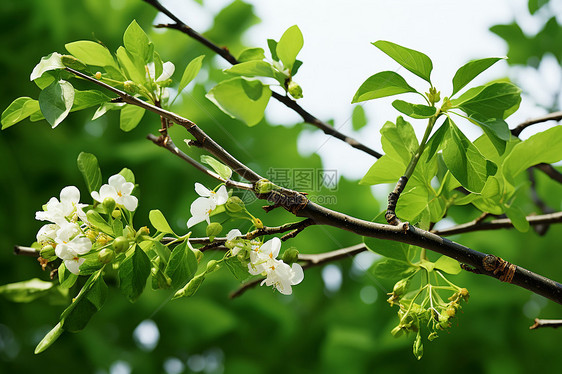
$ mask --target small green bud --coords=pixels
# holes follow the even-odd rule
[[[149,235],[150,231],[148,227],[146,226],[142,226],[137,232],[135,238],[138,241],[142,241],[144,236],[145,236]]]
[[[43,247],[40,252],[40,256],[45,259],[51,261],[49,260],[53,260],[56,258],[55,249],[52,245],[47,245]]]
[[[192,250],[194,253],[198,263],[200,263],[203,257],[203,252],[198,249],[194,249]]]
[[[220,268],[220,264],[215,260],[210,260],[207,264],[205,273],[211,273],[219,269]]]
[[[409,284],[409,279],[403,279],[399,281],[394,285],[393,292],[396,296],[400,296],[405,294],[408,288]]]
[[[298,99],[303,98],[303,93],[302,89],[297,83],[292,80],[291,80],[288,85],[288,91],[291,96],[295,99]]]
[[[270,181],[266,179],[260,179],[255,183],[254,188],[255,192],[261,194],[268,193],[279,188],[275,184]]]
[[[289,247],[283,254],[282,259],[286,264],[291,265],[299,260],[298,259],[299,251],[294,247]]]
[[[422,358],[423,354],[423,345],[420,332],[416,336],[413,346],[413,352],[416,358],[419,360]]]
[[[172,83],[173,82],[171,78],[161,81],[157,82],[158,85],[162,87],[169,87]]]
[[[102,204],[105,210],[108,214],[113,212],[115,208],[116,204],[115,200],[113,198],[109,197],[108,197],[106,198],[105,198]]]
[[[209,224],[206,229],[206,234],[209,238],[213,238],[220,234],[223,228],[221,224],[217,222],[213,222]]]
[[[404,332],[403,326],[401,325],[399,325],[392,329],[391,334],[395,337],[400,337]]]
[[[102,78],[102,73],[98,71],[98,72],[95,73],[94,77],[99,80]]]
[[[140,90],[138,86],[135,82],[129,80],[124,82],[124,88],[127,92],[132,94],[136,94],[140,92]]]
[[[201,273],[190,280],[186,286],[176,292],[173,297],[172,300],[183,297],[189,297],[193,295],[198,289],[205,279],[205,273]]]
[[[105,248],[101,250],[98,255],[98,260],[102,263],[106,264],[110,263],[113,259],[115,254],[114,251],[109,248]]]
[[[114,209],[111,214],[114,219],[120,218],[122,215],[122,213],[120,209]]]
[[[135,237],[135,233],[134,229],[127,225],[124,229],[123,232],[123,236],[129,239],[133,239]]]
[[[245,205],[243,201],[239,197],[235,196],[231,196],[227,201],[225,206],[228,211],[234,213],[239,212],[245,209]]]
[[[435,87],[431,87],[428,93],[426,93],[427,96],[429,101],[432,103],[436,103],[440,101],[440,93]]]
[[[62,55],[61,58],[61,62],[62,62],[64,66],[77,70],[84,70],[88,67],[85,64],[73,56],[69,55]]]
[[[435,332],[431,332],[433,333],[429,334],[428,339],[430,341],[432,341],[436,339],[437,337],[438,339],[438,334]]]
[[[441,107],[441,111],[444,112],[452,108],[452,104],[448,97],[445,97],[443,101],[443,103]]]
[[[115,239],[113,243],[113,246],[116,253],[121,253],[126,251],[129,247],[130,243],[129,239],[123,236],[120,236]]]

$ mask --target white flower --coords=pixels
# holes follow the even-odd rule
[[[281,294],[288,295],[292,294],[292,285],[295,285],[301,282],[304,278],[304,273],[302,268],[299,264],[295,263],[291,266],[288,265],[280,260],[274,260],[266,270],[267,276],[265,280],[261,282],[262,286],[264,283],[268,286],[274,286]]]
[[[231,230],[230,230],[226,237],[227,240],[225,244],[226,247],[231,248],[231,252],[233,256],[236,256],[244,246],[243,243],[238,242],[234,241],[237,237],[241,237],[242,235],[241,231],[237,229],[233,229]]]
[[[102,185],[99,192],[95,191],[91,193],[92,197],[97,201],[101,203],[107,198],[112,198],[116,203],[118,205],[125,207],[127,210],[132,211],[136,210],[138,203],[138,199],[134,196],[131,195],[134,188],[134,184],[126,181],[123,175],[117,174],[110,177],[107,184]]]
[[[58,231],[60,227],[56,224],[51,223],[45,225],[40,228],[36,236],[36,238],[38,243],[47,242],[51,242],[55,241],[57,235],[57,231]]]
[[[79,268],[85,260],[84,258],[78,257],[87,253],[91,250],[92,246],[92,242],[87,238],[83,236],[78,236],[68,242],[64,243],[60,243],[56,246],[55,250],[55,254],[64,261],[64,263],[67,269],[74,274],[79,275]]]
[[[55,242],[65,244],[69,242],[73,238],[82,234],[79,226],[75,223],[65,222],[60,226],[56,232]]]
[[[281,240],[277,237],[275,237],[260,246],[254,247],[250,254],[250,261],[257,265],[261,263],[265,262],[269,260],[274,260],[278,256],[281,246]]]
[[[35,216],[37,220],[48,221],[60,225],[73,218],[72,215],[76,214],[83,222],[87,222],[86,216],[82,209],[86,204],[79,203],[80,196],[80,192],[76,186],[67,186],[60,191],[60,201],[54,197],[51,198],[44,207],[44,211],[38,211]]]
[[[169,61],[163,63],[162,68],[163,70],[160,76],[156,78],[155,75],[155,66],[154,62],[151,62],[146,65],[147,67],[149,78],[157,82],[161,82],[166,80],[170,78],[174,72],[175,71],[175,67],[173,63]]]
[[[210,198],[214,201],[216,205],[221,205],[225,204],[228,199],[228,193],[226,187],[224,185],[219,188],[217,192],[208,189],[200,183],[195,183],[195,191],[202,197]]]
[[[210,213],[219,205],[225,204],[228,199],[228,193],[226,188],[224,185],[219,188],[217,192],[211,191],[199,183],[195,183],[195,190],[201,197],[197,198],[191,205],[190,210],[192,216],[187,223],[187,227],[189,228],[200,222],[205,221],[210,225]]]

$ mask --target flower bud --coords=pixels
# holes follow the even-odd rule
[[[120,236],[115,239],[113,243],[113,246],[116,253],[121,253],[127,251],[129,247],[130,242],[128,241],[130,240],[123,236]]]
[[[203,258],[203,252],[198,249],[194,249],[192,250],[195,255],[197,262],[200,263],[202,258]]]
[[[291,96],[295,99],[298,99],[303,98],[302,88],[295,82],[291,80],[288,85],[288,91]]]
[[[41,249],[40,254],[41,257],[47,260],[53,260],[56,258],[55,249],[52,245],[46,245]]]
[[[136,94],[140,92],[140,90],[138,86],[135,82],[129,80],[124,82],[124,88],[127,92],[132,94]]]
[[[228,211],[234,213],[239,212],[245,209],[245,205],[243,201],[239,197],[235,196],[231,196],[227,201],[225,206]]]
[[[150,232],[148,227],[146,226],[142,226],[137,232],[135,238],[138,241],[142,241],[144,236],[149,235]]]
[[[400,337],[404,332],[403,326],[401,325],[399,325],[392,329],[391,334],[395,337]]]
[[[115,254],[114,251],[109,248],[105,248],[101,250],[98,255],[98,260],[102,263],[106,264],[110,263],[113,259]]]
[[[173,82],[172,79],[168,78],[168,79],[161,81],[159,81],[157,82],[159,86],[164,87],[169,87],[172,83]]]
[[[423,345],[420,332],[416,336],[413,346],[413,352],[416,358],[419,360],[422,358],[423,354]]]
[[[115,208],[116,204],[115,200],[113,198],[109,197],[105,198],[102,204],[107,214],[112,213]]]
[[[289,247],[283,254],[282,259],[286,264],[291,265],[299,260],[298,259],[299,251],[294,247]]]
[[[256,193],[262,194],[264,193],[268,193],[278,188],[275,184],[270,181],[266,179],[261,179],[256,182],[255,181],[254,189]]]
[[[210,260],[207,264],[205,273],[211,273],[219,269],[220,268],[220,264],[215,260]]]
[[[88,67],[85,64],[73,56],[69,55],[62,55],[61,58],[61,62],[62,62],[64,66],[77,70],[84,70]]]
[[[102,73],[98,71],[98,72],[95,73],[94,77],[99,80],[102,78]]]
[[[109,242],[110,240],[110,238],[106,235],[102,233],[100,233],[97,237],[95,241],[95,243],[100,245],[103,246]]]
[[[213,238],[220,234],[223,228],[221,224],[217,222],[213,222],[209,224],[206,229],[206,234],[209,238]]]
[[[405,294],[408,288],[409,284],[409,279],[403,279],[399,281],[394,285],[393,292],[396,296],[400,296]]]
[[[111,214],[112,218],[116,219],[121,217],[122,215],[122,213],[120,209],[114,209]]]

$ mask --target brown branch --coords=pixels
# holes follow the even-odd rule
[[[341,133],[333,127],[317,118],[301,107],[298,103],[287,96],[272,91],[272,97],[280,102],[300,115],[304,121],[320,129],[326,134],[334,137],[346,143],[352,147],[362,151],[376,158],[382,157],[382,154],[370,148],[356,140]],[[184,33],[209,48],[231,64],[234,65],[240,63],[229,51],[227,47],[220,47],[194,30],[183,22],[176,16],[162,5],[158,0],[142,0],[166,15],[176,23],[174,24],[160,24],[155,26],[158,28],[168,28],[177,30]]]
[[[556,328],[562,326],[562,320],[558,320],[542,319],[536,318],[533,325],[528,328],[531,329],[536,329],[545,327]]]
[[[554,112],[541,117],[533,118],[535,119],[530,119],[521,123],[516,127],[511,130],[512,135],[518,137],[523,130],[532,125],[545,122],[552,120],[557,121],[562,121],[562,112]]]
[[[513,227],[511,220],[507,218],[502,219],[497,219],[487,222],[478,221],[477,219],[470,222],[458,225],[448,228],[440,230],[432,230],[433,233],[440,236],[447,236],[464,233],[480,231],[494,230]],[[525,217],[531,226],[544,225],[556,223],[562,223],[562,212],[557,212],[555,213]]]
[[[16,245],[15,247],[14,245],[14,254],[16,255],[32,257],[40,257],[40,251],[34,248]]]

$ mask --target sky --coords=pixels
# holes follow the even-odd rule
[[[507,47],[504,41],[487,30],[494,24],[511,23],[515,18],[528,33],[535,33],[540,25],[527,16],[527,0],[478,0],[466,1],[444,0],[352,0],[344,1],[308,0],[245,0],[254,5],[256,14],[263,20],[245,35],[245,43],[267,49],[266,39],[271,38],[278,39],[289,26],[298,25],[304,36],[304,46],[298,58],[305,61],[295,79],[303,88],[304,98],[299,100],[300,105],[323,121],[333,120],[336,129],[381,152],[379,129],[387,120],[394,121],[399,114],[390,104],[396,97],[380,99],[352,105],[351,100],[358,87],[370,76],[380,71],[391,70],[402,74],[411,85],[425,93],[428,88],[425,82],[404,69],[370,43],[379,40],[387,40],[426,53],[433,61],[432,82],[445,97],[452,89],[451,79],[457,69],[472,59],[506,55]],[[356,179],[363,176],[375,160],[371,157],[323,134],[311,126],[299,138],[299,150],[305,154],[316,153],[321,154],[326,169],[338,169],[341,175]],[[178,14],[184,21],[197,30],[206,30],[211,24],[214,16],[229,0],[205,0],[203,8],[194,1],[168,0],[162,2]],[[272,99],[265,114],[270,123],[288,125],[301,121],[300,117]],[[512,128],[523,120],[543,114],[544,110],[536,107],[531,99],[524,98],[518,113],[507,119]],[[370,124],[358,132],[352,132],[351,115],[354,105],[363,105]],[[507,63],[501,61],[472,83],[476,85],[507,76]],[[459,124],[469,138],[474,139],[480,135],[480,129],[461,120]],[[542,69],[544,75],[559,74],[559,67],[547,61]],[[420,139],[425,128],[425,120],[411,120]],[[406,94],[401,99],[414,101],[422,99],[413,94]],[[533,81],[541,81],[537,77],[527,76],[531,88]],[[160,15],[155,22],[165,22],[167,17]],[[557,85],[560,79],[550,79]],[[545,89],[541,84],[538,94]]]

